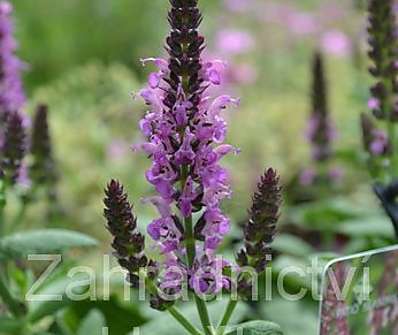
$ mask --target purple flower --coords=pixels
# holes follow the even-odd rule
[[[308,186],[313,184],[316,177],[316,172],[315,170],[311,168],[306,168],[308,169],[303,170],[300,175],[299,178],[299,183],[304,186]]]
[[[371,97],[368,101],[368,108],[372,110],[372,111],[375,110],[379,110],[380,108],[380,103],[379,99],[375,98],[376,97]]]
[[[26,67],[14,54],[17,48],[17,43],[13,37],[14,27],[11,15],[13,11],[12,5],[9,2],[3,1],[0,4],[0,70],[1,74],[0,83],[0,105],[1,113],[6,113],[18,110],[25,104],[25,96],[21,79],[21,71]]]
[[[361,124],[363,141],[364,149],[372,156],[385,156],[391,152],[391,144],[387,135],[386,132],[376,127],[373,120],[370,115],[363,113],[361,116]]]
[[[373,139],[370,144],[369,149],[371,154],[378,156],[383,155],[386,151],[389,145],[389,141],[387,136],[385,132],[381,130],[375,129],[372,133]]]
[[[179,0],[171,0],[172,8],[168,16],[173,31],[166,40],[166,48],[169,54],[169,60],[155,58],[147,59],[142,63],[153,62],[158,71],[150,73],[147,86],[138,93],[149,107],[147,113],[140,122],[140,128],[147,141],[137,146],[149,155],[152,165],[146,173],[146,178],[156,189],[158,196],[150,200],[159,210],[161,217],[154,220],[148,225],[148,233],[158,246],[161,253],[177,267],[186,269],[190,276],[190,287],[200,293],[217,292],[228,284],[220,274],[212,275],[219,261],[212,255],[229,231],[230,220],[222,213],[220,206],[223,200],[231,195],[228,172],[220,165],[220,161],[224,156],[237,151],[234,147],[223,143],[227,133],[227,125],[221,114],[229,105],[239,105],[239,100],[226,95],[211,97],[208,93],[208,87],[220,85],[225,63],[219,60],[204,61],[201,54],[204,49],[204,39],[197,31],[200,15],[196,7],[196,1],[188,1],[191,5],[185,4]],[[243,32],[225,31],[219,35],[219,42],[227,53],[239,53],[253,47],[253,41],[250,35]],[[170,273],[158,282],[162,289],[177,289],[179,276]],[[203,212],[201,217],[192,227],[195,232],[196,248],[190,245],[187,227],[194,212]],[[190,48],[183,48],[181,43],[186,43]],[[192,253],[197,254],[193,259],[189,258]]]
[[[317,21],[314,16],[309,13],[296,11],[298,12],[292,12],[289,16],[288,14],[288,19],[286,23],[292,33],[299,35],[306,35],[315,33],[318,29],[318,25]]]
[[[226,290],[230,289],[230,279],[222,273],[226,267],[230,267],[230,264],[221,258],[216,257],[211,255],[204,255],[197,258],[192,269],[192,272],[189,281],[190,285],[193,289],[197,295],[214,295],[220,292],[221,290],[226,289]]]
[[[224,0],[225,5],[226,9],[232,12],[244,13],[251,9],[252,0]]]
[[[337,137],[337,133],[334,125],[331,120],[328,103],[327,84],[323,60],[322,54],[317,52],[314,56],[312,67],[312,75],[313,79],[312,84],[312,94],[311,98],[312,106],[310,120],[309,118],[306,134],[307,139],[312,147],[312,156],[315,161],[324,161],[330,158],[332,151],[331,147],[332,143]]]
[[[177,297],[168,301],[158,291],[173,294],[180,291],[184,284],[197,295],[217,293],[231,288],[231,265],[214,255],[230,229],[230,220],[221,210],[222,201],[232,195],[229,173],[221,164],[222,159],[229,154],[239,152],[234,146],[224,143],[227,133],[227,125],[222,114],[229,106],[238,106],[240,100],[225,94],[213,97],[210,88],[220,85],[225,63],[217,59],[213,61],[204,60],[205,40],[198,29],[202,19],[197,0],[170,0],[171,8],[167,17],[172,28],[166,40],[168,59],[154,58],[142,60],[144,66],[150,61],[157,69],[149,74],[147,85],[138,93],[147,106],[147,112],[138,125],[146,141],[134,146],[146,153],[152,164],[146,172],[146,178],[158,194],[143,201],[154,205],[160,214],[147,227],[147,232],[161,257],[159,263],[145,260],[144,264],[135,264],[141,254],[132,253],[132,257],[123,261],[127,269],[131,261],[135,262],[131,274],[135,276],[137,271],[148,264],[154,265],[152,270],[147,267],[147,278],[151,284],[151,307],[161,310],[168,309]],[[259,192],[254,195],[250,222],[245,230],[246,250],[258,272],[263,271],[265,251],[273,240],[279,215],[280,195],[279,176],[270,168],[259,183]],[[131,205],[127,202],[122,187],[114,182],[109,185],[106,216],[111,233],[116,237],[115,248],[119,253],[124,251],[124,238],[136,230],[136,219],[131,213]],[[221,43],[228,43],[229,52],[238,52],[251,46],[252,42],[248,35],[240,34],[232,36],[224,36]],[[205,333],[210,334],[210,321],[202,320]],[[133,241],[132,246],[144,246],[141,240]]]
[[[216,44],[219,50],[224,54],[239,54],[248,52],[252,50],[254,46],[254,40],[252,36],[248,33],[243,31],[233,30],[222,30],[217,33],[216,39]]]
[[[350,40],[346,34],[341,31],[336,30],[332,30],[327,32],[322,36],[321,43],[322,48],[324,52],[338,57],[343,57],[349,55],[352,49],[352,44]]]

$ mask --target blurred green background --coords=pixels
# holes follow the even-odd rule
[[[14,0],[17,36],[20,46],[20,56],[31,66],[24,76],[31,109],[38,101],[48,103],[51,108],[51,125],[62,176],[61,195],[67,222],[100,237],[106,237],[101,216],[101,196],[105,181],[114,175],[126,183],[139,212],[147,213],[138,200],[151,192],[143,177],[144,169],[149,163],[142,155],[130,153],[129,146],[140,139],[137,130],[137,121],[145,111],[142,103],[131,98],[142,87],[149,70],[141,66],[139,59],[164,54],[163,41],[167,31],[167,1],[161,0],[147,2],[136,0],[36,1]],[[339,133],[336,149],[346,147],[356,150],[360,148],[358,117],[367,100],[366,71],[363,67],[364,13],[357,9],[355,1],[261,1],[250,0],[242,9],[224,2],[202,0],[201,5],[205,18],[202,30],[208,38],[209,54],[226,58],[231,69],[236,65],[249,67],[254,79],[234,80],[225,89],[242,98],[241,108],[226,115],[231,126],[229,141],[242,149],[242,153],[226,162],[232,172],[235,196],[226,206],[236,220],[244,217],[252,188],[265,166],[273,166],[280,170],[286,183],[297,170],[310,164],[309,149],[304,136],[309,109],[310,79],[310,67],[313,51],[325,44],[322,38],[330,32],[340,32],[343,42],[337,40],[337,50],[326,50],[326,56],[331,108]],[[229,56],[219,47],[217,37],[225,31],[243,32],[250,37],[250,46]]]

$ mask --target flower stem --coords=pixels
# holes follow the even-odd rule
[[[168,307],[168,312],[173,316],[175,320],[181,324],[190,334],[195,335],[202,335],[202,333],[198,330],[174,307],[173,306],[169,308]]]
[[[209,315],[205,301],[195,294],[194,297],[197,308],[202,325],[206,335],[214,335],[214,331]]]
[[[0,275],[0,296],[4,303],[12,314],[17,317],[23,316],[25,313],[23,304],[21,303],[11,295],[9,288],[6,285],[4,279],[2,275]]]
[[[231,298],[230,299],[227,306],[223,316],[217,328],[217,332],[216,335],[223,335],[225,331],[225,329],[229,322],[237,305],[238,302],[239,301]]]
[[[196,249],[194,236],[193,231],[193,224],[192,215],[184,219],[185,233],[185,241],[187,257],[187,261],[189,268],[192,268],[195,259]],[[194,293],[194,298],[202,325],[206,335],[214,335],[214,332],[211,320],[210,319],[206,304],[201,298]],[[188,168],[185,164],[182,168],[181,186],[183,190],[188,174]]]
[[[197,308],[201,322],[206,335],[213,335],[214,333],[212,324],[209,315],[205,301],[200,298],[199,296],[194,293],[194,297]],[[195,241],[193,235],[193,231],[192,216],[185,219],[186,238],[185,243],[186,241],[187,255],[187,259],[189,267],[192,268],[193,263],[195,258]]]
[[[202,335],[202,333],[198,330],[197,330],[195,326],[182,315],[174,306],[169,306],[167,310],[179,324],[187,330],[190,334],[195,335]],[[154,294],[158,294],[158,289],[151,279],[150,278],[146,276],[145,281],[148,286],[149,291]]]

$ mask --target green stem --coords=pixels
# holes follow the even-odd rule
[[[172,306],[173,307],[168,308],[168,312],[173,316],[175,320],[181,324],[190,334],[195,335],[201,335],[203,334],[187,320],[176,308]]]
[[[196,249],[194,236],[193,231],[193,225],[192,216],[190,216],[184,220],[185,230],[185,241],[187,256],[187,261],[189,268],[192,268],[195,259]],[[201,322],[201,323],[206,335],[214,335],[214,332],[211,320],[210,319],[206,304],[201,298],[194,293],[194,298]],[[188,174],[188,167],[183,165],[182,170],[181,187],[184,188]]]
[[[237,305],[238,302],[239,301],[231,298],[230,299],[227,306],[223,316],[217,328],[217,332],[216,335],[223,335],[225,331],[225,329],[229,322]]]
[[[193,234],[193,229],[192,216],[185,219],[185,227],[186,233],[185,240],[187,252],[187,259],[189,267],[192,268],[193,263],[195,258],[195,242]],[[214,333],[212,325],[207,308],[206,303],[198,295],[194,294],[195,303],[198,311],[201,322],[206,335],[213,335]]]
[[[195,335],[202,335],[202,333],[198,330],[197,330],[195,326],[184,317],[174,306],[169,306],[167,310],[181,326],[185,328],[190,334]],[[145,280],[147,285],[150,292],[154,294],[158,294],[158,289],[157,287],[150,278],[146,277]]]
[[[24,315],[25,313],[24,307],[22,303],[21,303],[11,295],[9,288],[6,285],[3,277],[0,274],[0,296],[2,299],[4,303],[8,308],[11,313],[16,317],[20,317]]]
[[[214,335],[214,330],[209,315],[205,301],[195,294],[194,297],[197,308],[202,325],[206,335]]]

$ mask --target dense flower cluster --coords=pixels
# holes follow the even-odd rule
[[[114,239],[113,247],[122,266],[128,269],[130,278],[135,278],[139,269],[145,267],[151,294],[151,307],[160,310],[170,309],[173,302],[186,292],[185,287],[195,294],[195,299],[206,334],[211,323],[201,304],[200,297],[212,295],[237,287],[232,272],[241,273],[236,266],[216,255],[216,251],[230,229],[230,221],[221,209],[222,201],[231,196],[228,171],[219,164],[227,154],[239,152],[236,148],[224,142],[227,132],[227,125],[221,114],[230,105],[238,106],[239,100],[227,95],[212,97],[210,88],[220,85],[224,62],[219,60],[209,61],[203,59],[202,54],[205,48],[205,41],[198,30],[202,17],[197,6],[198,0],[170,0],[171,8],[168,15],[171,31],[166,40],[168,59],[154,58],[142,60],[144,65],[151,61],[158,69],[150,74],[147,86],[137,94],[145,100],[148,110],[138,125],[147,141],[135,145],[135,149],[145,152],[153,162],[146,172],[146,179],[155,189],[158,194],[143,200],[157,207],[160,216],[148,224],[147,231],[153,241],[157,262],[149,261],[143,254],[143,241],[137,237],[135,219],[120,184],[113,181],[108,185],[105,216]],[[279,216],[280,194],[279,178],[274,170],[270,169],[265,174],[253,199],[254,203],[250,213],[251,219],[245,230],[246,245],[243,251],[247,256],[248,262],[259,272],[264,271],[266,254],[261,252],[268,249],[274,237],[276,222]]]
[[[312,103],[311,114],[307,132],[307,137],[312,146],[312,151],[313,159],[319,161],[324,161],[330,158],[332,152],[331,149],[331,145],[336,136],[336,130],[331,120],[327,98],[328,97],[327,90],[327,86],[322,55],[320,53],[316,53],[313,60],[312,73],[313,78],[311,98]]]
[[[127,195],[118,181],[112,180],[108,185],[106,191],[106,197],[104,200],[105,207],[104,214],[107,220],[107,226],[114,238],[112,245],[115,251],[116,256],[120,265],[128,270],[129,274],[129,280],[134,287],[138,287],[139,277],[139,269],[146,266],[148,261],[144,254],[145,240],[143,235],[138,232],[137,227],[137,220],[132,211],[132,207],[129,202]]]
[[[311,96],[311,110],[306,133],[306,137],[311,147],[313,166],[306,167],[299,175],[299,183],[303,186],[310,186],[321,183],[339,182],[344,175],[344,171],[338,166],[330,166],[333,156],[332,145],[337,136],[337,132],[329,111],[327,83],[325,70],[323,56],[320,52],[315,52],[313,59],[311,70],[312,77]]]
[[[17,112],[12,112],[8,114],[4,135],[4,141],[1,154],[1,165],[4,176],[9,183],[15,183],[20,176],[21,168],[23,165],[23,159],[25,155],[27,147],[26,142],[27,138],[23,123],[23,116]]]
[[[38,105],[32,124],[32,131],[30,149],[32,156],[32,162],[29,171],[30,176],[33,182],[34,182],[38,185],[44,184],[53,183],[57,180],[57,175],[53,153],[52,143],[49,131],[48,118],[48,105]]]
[[[368,27],[370,51],[369,56],[373,62],[373,66],[370,68],[370,72],[378,82],[371,88],[372,97],[369,101],[369,107],[373,112],[374,116],[380,119],[397,120],[398,104],[397,106],[396,95],[398,92],[398,84],[397,80],[398,70],[397,64],[398,54],[398,46],[396,28],[395,14],[393,9],[394,1],[392,0],[381,1],[377,0],[371,0],[369,4],[369,23]]]
[[[264,174],[258,184],[258,189],[253,198],[253,203],[249,212],[250,218],[244,228],[245,246],[238,254],[237,261],[240,266],[252,266],[259,273],[263,272],[270,255],[270,245],[273,241],[276,231],[276,224],[279,218],[280,207],[282,198],[280,179],[276,171],[270,168]]]
[[[20,75],[21,71],[24,67],[24,65],[14,54],[17,47],[17,43],[13,36],[13,24],[11,16],[13,9],[10,3],[3,1],[0,4],[0,112],[1,118],[4,122],[6,113],[15,111],[19,111],[25,102],[25,97]]]
[[[214,99],[205,94],[207,87],[220,84],[220,74],[218,70],[218,62],[203,62],[201,56],[204,46],[204,39],[198,32],[201,16],[197,7],[197,1],[171,1],[172,7],[169,13],[169,20],[172,30],[167,39],[166,48],[169,54],[169,60],[159,59],[151,59],[158,68],[158,72],[150,73],[148,86],[139,93],[150,109],[140,124],[141,131],[149,141],[139,146],[151,157],[153,164],[146,174],[147,179],[156,189],[159,196],[149,200],[159,208],[160,217],[149,225],[148,232],[153,239],[159,243],[161,251],[173,261],[182,259],[188,253],[188,264],[181,263],[189,272],[191,268],[215,262],[211,260],[213,252],[220,244],[224,235],[229,232],[229,221],[220,208],[221,201],[231,195],[227,171],[219,165],[220,160],[229,153],[237,150],[230,145],[223,144],[228,129],[221,115],[221,111],[231,104],[237,105],[239,101],[225,94]],[[192,213],[202,213],[200,232],[196,227],[197,237],[202,236],[203,246],[198,252],[195,260],[191,255],[197,251],[192,249],[192,218]],[[173,214],[171,207],[174,202],[178,208],[179,215]],[[184,227],[181,221],[189,222]]]
[[[373,168],[373,174],[379,177],[385,166],[389,166],[393,169],[395,153],[394,145],[395,139],[394,123],[397,121],[398,103],[397,99],[398,87],[397,77],[398,73],[397,61],[398,57],[398,42],[396,33],[397,29],[395,18],[394,3],[392,0],[382,1],[373,0],[369,2],[369,22],[368,27],[369,39],[369,56],[372,62],[370,69],[371,75],[375,78],[376,82],[371,88],[371,97],[368,101],[368,108],[373,112],[361,115],[361,123],[364,147],[369,156],[370,163]],[[376,119],[386,122],[388,126],[375,123]]]

